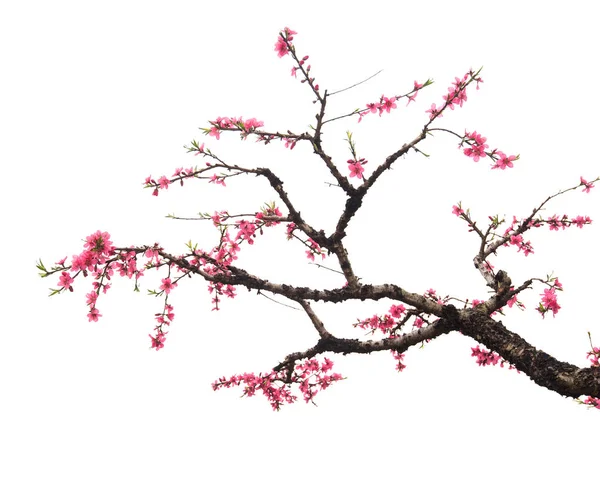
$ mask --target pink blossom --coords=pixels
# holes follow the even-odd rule
[[[362,179],[363,177],[362,173],[364,172],[364,168],[359,164],[357,163],[353,163],[349,165],[350,173],[350,177],[357,177],[358,179]]]
[[[550,310],[553,314],[554,317],[558,311],[561,307],[557,302],[557,296],[556,298],[555,288],[550,288],[548,289],[544,289],[544,293],[542,295],[542,299],[540,305],[537,309],[542,315],[544,317],[546,312]]]
[[[92,291],[87,294],[86,295],[86,304],[89,305],[95,305],[98,295],[96,291]]]
[[[495,365],[501,360],[500,356],[496,353],[486,349],[482,349],[478,346],[472,349],[472,356],[477,358],[477,364],[481,366],[491,365]]]
[[[153,337],[153,336],[149,334],[150,339],[151,337],[152,344],[151,348],[156,348],[157,351],[162,348],[164,347],[164,343],[166,339],[166,333],[160,332],[158,332],[156,336]]]
[[[588,224],[590,224],[592,221],[589,216],[584,217],[580,215],[570,221],[574,224],[579,228],[583,228],[583,225]]]
[[[475,132],[470,133],[466,132],[461,145],[465,142],[470,146],[466,148],[463,151],[466,156],[472,157],[475,162],[478,162],[480,158],[485,157],[486,154],[485,149],[489,147],[485,142],[488,139]]]
[[[385,97],[382,97],[382,100],[380,108],[380,115],[381,115],[383,111],[390,113],[390,109],[395,109],[397,106],[395,102],[397,98],[393,97],[389,98]]]
[[[84,246],[88,250],[104,255],[109,256],[114,253],[114,249],[110,236],[107,232],[102,232],[98,231],[93,234],[87,237]]]
[[[590,396],[589,396],[585,399],[584,403],[589,405],[598,409],[600,409],[600,398],[594,398]]]
[[[553,215],[552,218],[548,219],[547,222],[551,231],[558,231],[558,228],[563,228],[564,230],[565,226],[564,223],[556,216],[558,215]]]
[[[350,174],[350,178],[355,177],[357,177],[357,179],[362,179],[364,170],[362,160],[358,161],[356,161],[351,159],[347,161],[349,166]]]
[[[280,58],[288,54],[288,47],[284,39],[281,34],[280,34],[275,45],[275,50]],[[289,43],[293,40],[293,36],[297,33],[286,27],[283,31],[283,34]]]
[[[402,304],[398,304],[400,305],[392,305],[390,309],[389,308],[389,313],[395,318],[399,318],[405,313],[406,309],[406,307]]]
[[[423,86],[423,84],[418,83],[415,79],[414,83],[413,94],[409,95],[408,98],[407,106],[411,103],[409,102],[415,101],[416,98],[419,91]]]
[[[292,237],[293,232],[296,228],[296,226],[294,222],[290,223],[286,226],[286,232],[287,238],[289,241]]]
[[[161,189],[168,189],[170,183],[168,179],[164,176],[162,176],[158,181],[159,184]]]
[[[322,259],[325,259],[325,254],[322,250],[318,243],[315,242],[312,238],[308,238],[307,243],[311,247],[309,248],[311,249],[306,251],[307,257],[308,258],[313,261],[315,260],[314,255],[319,253],[322,257]]]
[[[435,102],[434,104],[433,102],[430,109],[426,110],[427,111],[425,112],[430,114],[430,119],[432,120],[437,117],[443,117],[441,113],[436,106]]]
[[[511,155],[507,157],[504,153],[500,151],[496,151],[496,153],[494,153],[500,157],[496,161],[495,165],[492,166],[492,169],[496,169],[500,168],[502,171],[506,168],[513,168],[513,161],[517,160],[519,156]]]
[[[250,244],[253,244],[254,242],[253,238],[255,237],[256,225],[252,222],[245,220],[241,220],[237,225],[239,231],[236,237],[236,240],[241,238],[245,240]]]
[[[214,183],[218,185],[221,185],[225,187],[226,185],[223,177],[220,177],[215,174],[213,174],[209,182],[210,183]]]
[[[66,289],[70,289],[71,291],[73,290],[71,286],[73,281],[73,279],[67,271],[62,271],[58,282],[58,286],[64,287]]]
[[[589,193],[591,188],[595,187],[594,186],[593,182],[589,182],[584,179],[582,178],[584,177],[580,177],[580,185],[584,186],[583,192]]]
[[[464,210],[461,208],[455,205],[452,208],[452,213],[457,216],[464,214]]]
[[[264,124],[262,121],[258,121],[254,118],[252,118],[245,121],[244,122],[244,129],[247,131],[251,131],[256,129],[257,128],[264,126]]]
[[[212,126],[209,131],[209,135],[212,136],[214,136],[218,141],[220,138],[220,131],[216,126]]]
[[[406,365],[402,362],[404,358],[405,354],[401,353],[399,353],[396,351],[392,351],[392,354],[394,358],[397,362],[396,367],[397,372],[402,372],[406,367]]]
[[[522,308],[525,308],[525,306],[517,300],[517,296],[516,295],[507,301],[507,304],[510,309],[511,308],[513,307],[515,303]],[[513,288],[514,287],[511,287],[511,291]]]
[[[511,235],[510,238],[510,244],[515,245],[521,245],[519,244],[523,243],[523,238],[521,234],[517,235]]]
[[[169,294],[171,290],[177,287],[177,283],[173,283],[170,278],[163,278],[165,279],[161,279],[162,283],[159,288],[164,291],[167,295]]]
[[[367,109],[369,109],[369,112],[373,113],[377,113],[380,108],[381,110],[381,104],[377,103],[368,103],[367,105]]]
[[[88,316],[88,320],[91,322],[97,322],[100,316],[101,317],[102,316],[99,312],[95,307],[91,307],[90,311],[87,316]]]
[[[325,356],[324,361],[321,365],[321,370],[325,372],[327,372],[333,368],[333,362],[329,359],[326,357]]]

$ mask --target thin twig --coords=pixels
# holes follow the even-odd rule
[[[336,91],[330,94],[327,95],[330,96],[331,96],[335,94],[343,92],[359,85],[366,82],[376,76],[384,70],[382,68],[381,70],[374,74],[368,78],[364,80],[346,88]]]
[[[258,294],[263,296],[269,300],[273,302],[295,310],[301,310],[297,307],[295,307],[278,301],[266,295],[260,291],[259,290]]]
[[[339,274],[344,275],[343,272],[333,269],[317,263],[311,262],[309,264],[315,265],[319,268],[322,268]]]

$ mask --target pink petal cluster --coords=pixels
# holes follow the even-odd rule
[[[58,286],[63,287],[65,288],[63,289],[68,289],[71,291],[73,291],[72,285],[73,279],[68,272],[66,270],[62,272],[59,279]]]
[[[385,334],[391,334],[393,328],[397,327],[397,322],[392,315],[386,314],[382,316],[374,315],[368,318],[361,320],[353,326],[363,329],[368,330],[372,332],[379,330]]]
[[[595,408],[600,409],[600,398],[596,398],[588,396],[584,401],[584,404],[586,404],[590,406]]]
[[[407,367],[403,362],[405,354],[404,353],[400,353],[396,351],[392,351],[391,350],[393,358],[397,361],[396,368],[397,372],[401,372]]]
[[[291,222],[292,223],[287,224],[286,229],[286,236],[288,240],[291,240],[293,236],[293,233],[296,228],[296,227],[295,223]]]
[[[457,104],[461,108],[467,100],[466,87],[474,80],[479,90],[479,83],[484,82],[479,75],[471,70],[461,78],[456,77],[452,84],[448,89],[448,94],[443,95],[444,103],[441,107],[437,107],[435,103],[432,103],[431,108],[425,111],[430,114],[430,120],[433,120],[438,117],[442,117],[442,112],[449,107],[452,111]]]
[[[360,122],[364,116],[370,113],[379,113],[379,117],[384,113],[382,112],[390,113],[392,109],[396,109],[397,107],[396,101],[402,97],[400,96],[395,96],[389,97],[382,95],[379,101],[366,104],[366,109],[362,110],[359,114],[358,122]],[[416,91],[413,96],[413,101],[416,96]],[[417,85],[416,80],[414,85]]]
[[[460,216],[464,214],[464,210],[459,206],[455,205],[453,205],[452,209],[452,213],[457,216]]]
[[[495,365],[501,361],[501,357],[496,353],[486,349],[482,349],[478,346],[472,349],[472,356],[477,358],[476,363],[481,366],[491,365]]]
[[[592,351],[588,352],[586,357],[588,358],[592,367],[600,367],[600,347],[592,347]]]
[[[163,291],[168,295],[176,286],[177,288],[177,283],[172,282],[172,280],[168,277],[161,280],[162,283],[159,288]]]
[[[287,27],[285,27],[278,37],[277,41],[275,45],[275,50],[280,58],[288,54],[290,49],[288,46],[289,44],[291,47],[291,43],[293,39],[293,36],[298,33],[292,30]]]
[[[485,142],[487,139],[479,134],[475,131],[471,132],[473,133],[466,132],[464,137],[460,145],[461,147],[465,142],[469,147],[463,149],[463,153],[467,156],[473,158],[474,161],[477,162],[486,155],[485,149],[489,147]]]
[[[582,177],[580,177],[580,186],[584,186],[583,192],[589,193],[590,191],[594,186],[593,182],[589,182],[587,181]]]
[[[265,222],[265,217],[282,217],[282,212],[276,206],[272,205],[273,206],[267,206],[262,212],[256,213],[256,217],[257,223],[262,223],[261,227],[262,226],[270,227],[278,225],[281,222],[277,221],[273,221],[267,220]]]
[[[322,259],[325,259],[326,255],[325,251],[321,248],[319,244],[315,242],[312,238],[308,238],[307,242],[306,243],[310,249],[306,251],[307,257],[307,258],[313,261],[315,260],[315,254],[317,255],[321,255]]]
[[[155,348],[157,351],[164,347],[164,343],[166,339],[166,332],[164,333],[160,331],[159,330],[155,336],[149,335],[151,339],[151,348]]]
[[[508,156],[501,151],[493,151],[492,157],[495,159],[495,163],[492,167],[492,169],[499,169],[504,170],[507,168],[513,168],[513,161],[519,159],[519,156],[512,155]]]
[[[452,85],[448,89],[448,94],[444,95],[443,97],[446,106],[450,107],[451,110],[453,110],[455,105],[462,107],[467,100],[466,89],[467,81],[472,73],[470,72],[464,75],[462,79],[456,77]]]
[[[255,132],[260,127],[264,126],[263,122],[259,121],[255,118],[252,118],[245,120],[241,117],[221,117],[219,116],[215,121],[209,121],[211,128],[202,128],[207,135],[213,136],[218,140],[220,139],[220,135],[223,130],[236,131],[240,131],[242,139],[246,139],[249,134]]]
[[[299,398],[291,392],[292,386],[296,384],[306,402],[312,402],[317,393],[329,387],[332,383],[344,379],[339,373],[329,373],[333,367],[333,362],[326,357],[322,363],[313,358],[303,363],[297,364],[291,375],[284,370],[271,372],[264,374],[245,373],[240,375],[235,375],[228,378],[222,377],[212,384],[213,390],[244,385],[243,396],[252,397],[259,391],[266,397],[274,410],[279,410],[285,404],[292,404]]]
[[[533,247],[529,241],[524,241],[523,236],[520,234],[516,235],[510,235],[509,242],[512,245],[516,245],[519,252],[523,251],[524,255],[527,256],[530,254],[534,253]]]
[[[420,83],[415,80],[413,90],[409,93],[404,95],[387,97],[383,95],[380,97],[379,101],[366,104],[366,109],[359,111],[359,117],[358,121],[359,123],[366,114],[373,114],[378,113],[380,117],[384,113],[382,112],[390,113],[392,109],[397,109],[396,101],[404,97],[408,98],[407,105],[416,99],[419,90],[423,88],[425,84]],[[428,85],[432,82],[428,81],[426,85]]]
[[[554,317],[558,311],[561,307],[557,301],[557,296],[555,292],[555,288],[553,287],[548,289],[544,289],[544,293],[540,295],[542,295],[542,299],[537,309],[541,313],[544,318],[547,311],[552,311]]]

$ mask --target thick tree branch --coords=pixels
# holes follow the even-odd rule
[[[525,373],[537,384],[565,396],[576,398],[583,395],[595,397],[600,397],[600,367],[580,368],[572,364],[560,361],[543,351],[539,350],[518,335],[510,331],[500,322],[494,320],[482,311],[476,308],[461,310],[458,327],[461,332],[494,351],[516,367],[520,371]]]

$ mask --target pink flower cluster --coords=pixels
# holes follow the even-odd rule
[[[588,358],[592,367],[600,367],[600,347],[592,347],[592,350],[588,352],[586,357]]]
[[[81,273],[86,277],[89,273],[94,276],[95,280],[93,283],[94,290],[87,294],[87,304],[89,307],[88,320],[96,322],[101,315],[96,307],[96,302],[99,291],[102,289],[104,293],[110,288],[109,284],[104,283],[104,277],[109,281],[113,271],[108,263],[104,268],[103,266],[115,253],[114,247],[110,239],[110,235],[106,232],[98,231],[87,237],[84,246],[84,251],[78,255],[73,256],[70,271],[77,272],[75,276]],[[72,284],[74,279],[66,270],[61,273],[58,285],[73,292]],[[58,263],[64,267],[65,258]],[[122,265],[119,265],[120,271],[122,271]],[[130,274],[129,269],[124,272]],[[123,263],[127,263],[126,258]]]
[[[239,116],[239,118],[233,117],[232,118],[226,117],[219,117],[214,121],[209,121],[212,127],[203,129],[206,135],[214,136],[218,141],[220,138],[220,133],[225,130],[240,131],[242,139],[246,139],[249,134],[255,132],[257,128],[264,126],[264,123],[253,118],[245,120]]]
[[[319,85],[315,83],[315,77],[310,77],[311,65],[304,67],[306,62],[309,58],[308,54],[299,59],[296,55],[295,47],[292,45],[293,36],[298,33],[286,27],[280,32],[275,46],[275,50],[280,58],[291,52],[297,66],[292,67],[291,74],[293,77],[297,77],[297,71],[300,71],[302,75],[301,83],[308,83],[308,84],[316,95],[319,100],[323,100],[319,94]]]
[[[593,220],[588,216],[583,216],[579,215],[575,217],[569,218],[566,214],[561,217],[555,215],[546,219],[533,219],[528,222],[528,227],[538,228],[545,224],[548,225],[551,231],[556,231],[560,228],[564,230],[569,227],[574,226],[581,228],[585,225],[591,224]],[[525,241],[521,233],[517,233],[520,223],[514,215],[510,225],[504,232],[504,237],[509,239],[506,244],[517,246],[520,253],[522,250],[525,256],[534,253],[534,249],[529,241]]]
[[[465,142],[469,146],[462,151],[467,156],[472,157],[475,162],[477,162],[486,155],[485,149],[489,146],[484,142],[488,139],[475,132],[470,133],[466,132],[464,137],[459,146],[460,148]]]
[[[584,186],[583,192],[589,193],[590,191],[594,186],[593,182],[589,182],[584,179],[584,178],[580,176],[580,186]]]
[[[396,351],[392,351],[392,354],[393,358],[397,361],[396,368],[397,372],[401,372],[407,367],[403,362],[405,355],[404,353],[400,353]]]
[[[244,384],[243,396],[252,397],[259,391],[266,397],[274,410],[279,410],[285,404],[291,404],[297,400],[297,396],[292,393],[291,388],[292,384],[297,384],[305,402],[312,402],[318,392],[327,388],[334,382],[344,379],[339,373],[329,373],[333,367],[333,362],[326,357],[322,363],[313,358],[296,365],[291,375],[284,370],[278,371],[272,371],[266,374],[255,375],[251,373],[245,373],[241,375],[235,375],[229,378],[222,377],[212,384],[213,390],[218,390],[224,387],[228,388]]]
[[[437,107],[435,103],[432,103],[431,108],[425,112],[430,113],[430,120],[433,120],[438,117],[442,117],[443,112],[448,106],[452,111],[457,104],[461,108],[467,100],[466,88],[472,81],[476,82],[477,89],[479,89],[479,83],[483,82],[477,71],[477,73],[469,71],[460,80],[457,76],[448,90],[448,94],[443,95],[444,102],[442,106]]]
[[[477,162],[482,158],[489,156],[494,162],[491,169],[500,169],[502,170],[513,167],[513,161],[519,159],[519,156],[512,155],[508,156],[504,153],[496,149],[486,153],[486,148],[490,147],[486,143],[487,139],[475,131],[471,133],[467,132],[466,131],[458,147],[462,148],[466,143],[467,147],[463,149],[463,153]]]
[[[158,324],[155,328],[155,335],[148,334],[151,340],[151,348],[155,348],[157,351],[164,347],[167,332],[164,331],[164,326],[170,326],[170,324],[173,320],[175,316],[173,308],[170,304],[165,303],[163,311],[164,312],[155,314],[155,317]],[[162,289],[168,279],[163,279],[163,284]],[[169,280],[168,284],[172,287],[176,286],[176,284],[171,285]]]
[[[307,242],[306,243],[309,248],[310,249],[306,251],[307,257],[307,258],[313,261],[315,260],[315,254],[317,255],[321,255],[322,259],[325,259],[326,255],[326,251],[322,249],[319,244],[315,242],[312,238],[308,238]]]
[[[85,276],[94,275],[93,290],[86,295],[86,302],[89,308],[88,319],[96,323],[101,315],[96,305],[100,291],[105,292],[111,287],[108,282],[116,271],[121,277],[135,278],[137,291],[137,281],[144,273],[144,269],[140,269],[137,264],[137,256],[141,253],[149,259],[144,268],[167,266],[171,269],[173,263],[160,255],[162,249],[157,245],[143,249],[115,249],[108,233],[98,231],[86,238],[84,251],[78,255],[74,256],[70,267],[65,266],[66,258],[59,261],[52,272],[48,272],[41,263],[37,266],[47,273],[60,272],[58,283],[59,289],[54,289],[53,294],[65,290],[73,291],[72,284],[80,272]],[[242,220],[235,225],[238,230],[235,239],[231,239],[228,229],[223,230],[219,245],[207,253],[194,248],[192,254],[186,256],[191,267],[201,267],[208,275],[229,274],[228,266],[237,258],[236,254],[240,249],[240,245],[244,240],[253,245],[257,230],[261,233],[264,226],[276,226],[280,222],[269,218],[282,216],[281,211],[273,204],[269,204],[258,213],[254,221]],[[150,335],[152,347],[158,350],[164,347],[167,333],[163,327],[170,324],[174,317],[173,307],[167,303],[168,296],[177,286],[177,280],[189,272],[178,266],[177,270],[185,274],[174,280],[170,275],[161,279],[160,292],[149,291],[154,295],[166,295],[163,312],[155,316],[158,324],[155,328],[155,335]],[[235,297],[235,286],[212,281],[207,289],[213,294],[214,310],[219,310],[220,296]],[[210,218],[216,226],[220,226],[228,216],[225,212],[217,212]],[[314,243],[313,250],[321,252],[320,247]],[[74,276],[70,276],[72,272],[76,272]]]
[[[591,224],[592,221],[589,216],[584,216],[586,217],[580,215],[576,217],[571,219],[567,215],[563,215],[561,219],[557,215],[553,215],[552,217],[544,221],[549,227],[551,231],[558,231],[559,228],[564,229],[574,224],[579,228],[583,228],[583,226],[587,224]]]
[[[387,314],[382,315],[384,316],[375,315],[357,322],[353,326],[369,331],[370,333],[374,333],[379,330],[384,334],[392,338],[397,336],[399,331],[409,317],[401,321],[407,312],[406,306],[401,303],[400,304],[391,306]],[[436,293],[434,289],[428,289],[424,296],[440,304],[448,300],[440,298]],[[416,317],[412,327],[419,329],[428,322],[420,317]]]
[[[478,346],[472,349],[472,356],[477,358],[477,364],[481,366],[492,365],[496,365],[500,361],[501,357],[497,353],[490,351],[486,349],[482,349]]]
[[[558,311],[561,307],[557,301],[557,296],[554,287],[548,289],[544,289],[544,293],[540,295],[542,295],[542,299],[537,309],[542,315],[544,318],[547,311],[552,311],[554,317]],[[555,287],[559,288],[563,286],[556,279]]]
[[[589,396],[584,400],[584,404],[586,404],[590,406],[595,408],[600,409],[600,398],[594,398]]]
[[[280,58],[283,57],[289,53],[291,49],[293,36],[298,33],[286,27],[285,27],[278,37],[277,41],[275,45],[275,50]]]
[[[524,255],[527,256],[530,254],[534,253],[533,247],[529,241],[524,241],[523,237],[520,233],[516,235],[510,235],[509,242],[512,245],[516,245],[519,252],[523,251]]]
[[[151,175],[147,177],[144,181],[144,187],[149,188],[154,188],[152,195],[157,197],[160,189],[167,190],[171,184],[178,180],[180,181],[180,185],[183,186],[185,178],[189,178],[195,176],[197,172],[197,168],[191,167],[187,169],[179,168],[178,167],[172,176],[172,180],[163,175],[157,181],[153,179]],[[204,149],[204,143],[201,148]]]
[[[361,122],[363,117],[369,114],[374,114],[378,113],[380,117],[385,112],[390,113],[392,109],[396,109],[397,107],[396,101],[404,97],[408,98],[407,106],[411,102],[415,100],[420,89],[427,85],[431,82],[429,81],[425,84],[418,83],[415,79],[413,90],[409,93],[404,95],[387,97],[383,95],[380,97],[379,101],[366,104],[366,109],[359,111],[359,115],[358,122]]]
[[[480,348],[480,346],[476,346],[478,347],[472,348],[472,356],[477,358],[476,363],[481,366],[494,365],[499,363],[502,368],[506,363],[511,370],[515,368],[509,362],[505,360],[498,354],[484,348]]]

